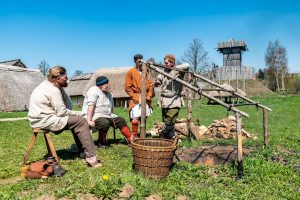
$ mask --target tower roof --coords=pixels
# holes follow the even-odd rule
[[[246,44],[245,41],[241,40],[239,41],[233,40],[235,39],[231,39],[225,42],[221,42],[217,44],[217,47],[218,51],[223,52],[224,49],[232,49],[230,48],[240,49],[242,51],[247,51],[248,49]]]

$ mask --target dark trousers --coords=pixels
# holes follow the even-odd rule
[[[162,108],[162,119],[165,125],[169,125],[173,126],[175,123],[179,113],[180,109],[181,108],[175,107],[177,108]]]
[[[120,129],[125,126],[127,126],[126,122],[123,117],[109,118],[100,117],[95,120],[95,129],[96,129],[102,132],[106,133],[110,127],[118,128]]]
[[[92,136],[91,137],[89,126],[86,120],[86,119],[81,116],[69,116],[67,124],[64,128],[64,129],[56,133],[62,132],[64,130],[71,130],[72,133],[76,144],[81,152],[85,152],[87,158],[92,157],[96,155],[96,148],[93,141]]]

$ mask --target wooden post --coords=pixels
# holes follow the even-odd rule
[[[238,73],[236,68],[236,89],[240,88],[239,87],[238,78]]]
[[[238,142],[237,147],[237,157],[238,165],[237,170],[238,168],[237,179],[238,179],[242,178],[243,174],[243,155],[242,138],[242,133],[241,118],[240,113],[236,112],[235,114],[236,120],[236,124],[237,142]]]
[[[141,119],[140,132],[140,136],[141,138],[145,138],[146,136],[145,130],[146,124],[146,90],[147,72],[147,68],[145,63],[143,63],[142,66],[142,76],[141,93]]]
[[[192,90],[190,89],[188,89],[188,108],[187,123],[187,128],[189,141],[191,141],[192,134],[191,127],[192,111]],[[189,73],[188,75],[189,81],[190,83],[192,80],[192,74]]]
[[[263,131],[264,135],[264,146],[266,147],[269,143],[269,138],[268,123],[268,110],[264,108],[263,111],[263,129],[264,133]]]

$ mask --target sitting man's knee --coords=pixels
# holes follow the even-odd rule
[[[116,128],[121,128],[125,126],[127,126],[127,124],[124,118],[120,117],[114,119],[115,127]]]
[[[99,130],[104,130],[102,131],[107,130],[110,128],[110,121],[104,118],[99,118],[95,120],[96,127],[95,128]]]

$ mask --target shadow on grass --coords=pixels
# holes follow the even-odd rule
[[[80,153],[78,152],[72,152],[67,149],[59,149],[61,150],[57,150],[57,154],[60,159],[67,160],[74,160],[76,158],[80,157]]]

